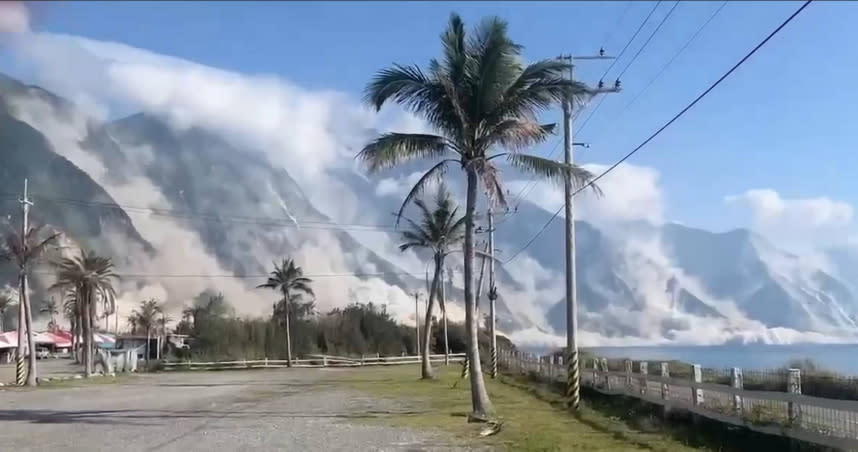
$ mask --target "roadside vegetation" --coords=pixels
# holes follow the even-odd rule
[[[661,434],[632,428],[620,420],[588,408],[577,418],[556,402],[535,397],[527,388],[513,386],[497,380],[487,380],[487,390],[496,411],[496,419],[501,422],[500,431],[490,436],[480,438],[480,432],[487,428],[486,424],[466,422],[470,407],[468,381],[461,379],[461,366],[439,366],[436,370],[437,379],[421,380],[415,366],[397,366],[386,368],[364,368],[346,372],[331,373],[328,378],[371,395],[397,400],[407,409],[369,420],[405,427],[443,432],[454,438],[461,445],[476,447],[484,446],[511,451],[549,451],[572,450],[601,451],[632,451],[643,450],[666,451],[693,451],[710,449],[690,446],[681,441]]]

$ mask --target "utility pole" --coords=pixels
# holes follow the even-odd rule
[[[24,363],[24,352],[25,348],[24,343],[25,338],[24,333],[24,328],[31,325],[31,315],[27,300],[28,283],[26,269],[27,267],[20,269],[19,303],[18,342],[16,361],[16,384],[22,386],[25,384],[26,374]],[[22,226],[20,239],[22,247],[27,248],[27,235],[29,228],[28,219],[29,209],[33,204],[28,197],[28,179],[25,178],[23,196],[19,201],[22,206]],[[32,333],[28,327],[27,332],[28,339]],[[30,350],[31,354],[35,353],[35,350]],[[35,357],[30,357],[31,361]],[[25,249],[20,251],[27,252]],[[28,345],[31,341],[27,340]]]
[[[417,356],[420,356],[422,352],[420,345],[420,327],[419,323],[420,317],[418,297],[419,297],[419,294],[416,290],[414,294],[415,304],[415,320],[416,336]]]
[[[497,294],[495,282],[494,241],[494,233],[493,210],[491,205],[489,205],[487,214],[488,222],[488,249],[489,255],[488,259],[489,273],[489,290],[488,294],[490,305],[490,335],[491,339],[490,346],[490,353],[491,363],[490,375],[493,379],[497,378],[498,371],[497,364],[497,348],[496,325],[496,302]]]
[[[577,300],[575,246],[575,235],[572,180],[571,174],[567,173],[564,179],[566,255],[566,282],[567,366],[566,404],[575,411],[579,410],[580,394],[580,384],[577,331]],[[564,163],[571,166],[574,162],[573,153],[572,103],[573,99],[567,98],[562,102],[563,118],[564,146]],[[601,60],[614,58],[605,55],[604,49],[600,49],[599,55],[574,57],[570,55],[561,55],[558,59],[570,61],[569,77],[570,81],[574,80],[574,63],[576,59],[587,60]],[[590,97],[603,93],[619,92],[620,83],[618,79],[612,89],[604,89],[603,81],[599,80],[598,89],[590,90]]]
[[[441,287],[440,300],[441,300],[443,328],[445,353],[445,366],[449,365],[449,347],[448,342],[447,319],[446,307],[447,303],[446,294],[445,267],[442,261],[440,279]],[[452,272],[450,270],[449,274],[451,283],[452,286]]]

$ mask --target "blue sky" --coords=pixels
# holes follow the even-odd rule
[[[525,56],[533,60],[563,53],[584,54],[595,52],[603,44],[610,53],[618,52],[653,5],[636,1],[617,24],[627,2],[612,2],[470,2],[281,3],[175,2],[144,3],[108,2],[62,2],[38,5],[34,29],[118,42],[228,70],[250,74],[275,74],[306,88],[343,91],[357,96],[373,72],[393,62],[423,64],[439,52],[438,37],[451,11],[459,12],[469,24],[494,13],[508,20],[512,37],[526,47]],[[858,7],[850,3],[816,2],[714,92],[630,161],[658,169],[667,199],[667,218],[720,231],[743,223],[742,211],[724,204],[723,197],[755,188],[772,188],[786,198],[825,196],[852,203],[856,193],[858,129],[852,126],[858,104],[858,93],[850,84],[856,77]],[[683,2],[623,77],[624,93],[609,96],[577,140],[590,141],[592,148],[579,154],[582,160],[608,164],[626,153],[710,84],[801,4],[797,2],[739,2],[728,4],[700,36],[631,109],[618,118],[620,111],[722,2]],[[608,76],[611,80],[674,2],[662,2],[651,21]],[[577,71],[580,79],[594,83],[607,67],[603,62],[582,62]],[[0,58],[0,70],[21,74],[8,58]],[[547,153],[556,144],[553,140],[538,150]]]

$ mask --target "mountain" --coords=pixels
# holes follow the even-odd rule
[[[165,298],[176,308],[203,290],[223,290],[242,313],[268,312],[274,297],[253,288],[275,259],[291,255],[317,275],[318,307],[325,309],[355,301],[389,304],[391,312],[403,319],[414,315],[413,293],[426,287],[422,277],[396,259],[397,232],[337,223],[313,202],[312,188],[299,184],[289,170],[272,164],[266,154],[213,130],[175,126],[162,118],[141,113],[106,122],[89,117],[68,101],[42,89],[0,75],[0,213],[17,224],[18,198],[25,177],[29,178],[35,203],[31,221],[61,230],[71,241],[114,258],[122,273],[133,274],[122,283],[123,299],[132,304],[150,295]],[[715,342],[731,340],[769,340],[786,330],[850,336],[858,330],[858,249],[829,250],[825,265],[782,251],[757,234],[742,228],[718,234],[673,223],[661,225],[637,222],[606,226],[576,221],[577,292],[582,330],[606,338]],[[563,221],[552,221],[538,239],[511,262],[497,266],[499,328],[506,333],[534,329],[551,336],[565,333]],[[526,201],[513,213],[498,216],[496,242],[504,261],[547,222],[551,214]],[[399,207],[400,196],[378,196],[376,182],[347,167],[336,178],[361,210],[382,218]],[[447,293],[455,306],[463,297],[459,278]],[[386,249],[364,235],[387,238]],[[11,272],[4,267],[0,283],[11,281]],[[483,300],[480,313],[488,311]]]

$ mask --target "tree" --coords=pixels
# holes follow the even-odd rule
[[[40,308],[39,312],[50,316],[50,322],[48,326],[48,330],[54,330],[57,326],[56,319],[56,315],[59,315],[59,309],[56,300],[52,297],[48,300],[44,300]]]
[[[74,288],[68,288],[64,291],[63,312],[64,316],[70,321],[70,331],[72,335],[72,353],[76,363],[80,363],[81,359],[79,355],[79,339],[82,335],[82,304],[78,302],[78,297]]]
[[[9,292],[0,293],[0,333],[4,332],[6,328],[6,314],[8,309],[15,305],[15,300],[13,295]]]
[[[313,281],[303,276],[303,272],[301,268],[296,266],[292,259],[284,258],[280,266],[274,263],[274,269],[269,277],[267,282],[258,286],[258,288],[268,288],[280,291],[283,297],[275,306],[275,314],[281,314],[283,319],[286,332],[287,358],[287,365],[291,367],[292,361],[290,321],[291,311],[291,305],[301,299],[303,295],[315,296],[310,285]]]
[[[83,334],[85,377],[92,377],[94,338],[94,322],[96,318],[96,306],[99,301],[115,310],[116,293],[112,281],[119,278],[113,271],[114,266],[110,258],[102,257],[82,249],[80,257],[62,258],[57,265],[57,282],[51,287],[69,290],[73,290],[81,313],[81,319]]]
[[[22,236],[16,229],[9,227],[4,238],[4,242],[0,251],[0,260],[12,261],[18,270],[19,294],[18,346],[17,351],[18,356],[23,356],[24,350],[24,341],[22,324],[27,333],[28,367],[27,386],[37,386],[36,352],[32,324],[32,310],[29,300],[28,274],[31,268],[35,263],[59,237],[60,233],[49,234],[45,239],[41,238],[44,225],[28,229]]]
[[[484,189],[491,204],[504,206],[505,200],[496,159],[503,157],[511,165],[527,173],[559,181],[568,176],[576,188],[592,182],[592,174],[579,167],[520,153],[524,149],[544,141],[553,133],[554,126],[538,123],[538,113],[564,100],[580,100],[590,92],[586,86],[566,79],[562,74],[571,68],[569,63],[557,59],[537,61],[525,67],[521,53],[523,48],[508,38],[506,22],[496,17],[484,19],[470,36],[466,36],[464,23],[458,15],[452,14],[442,38],[442,60],[430,60],[426,71],[417,66],[394,65],[378,72],[366,87],[365,101],[377,110],[390,101],[421,117],[434,129],[432,133],[384,133],[369,143],[357,154],[367,165],[369,172],[377,172],[422,159],[440,160],[424,173],[404,199],[398,215],[429,181],[442,177],[450,164],[457,162],[465,174],[466,190],[464,257],[465,314],[468,333],[468,358],[471,363],[470,380],[473,418],[484,419],[493,412],[480,367],[474,276],[474,225],[479,183]]]
[[[439,291],[441,273],[446,255],[450,252],[450,247],[461,243],[464,238],[465,217],[458,215],[458,208],[442,183],[438,188],[433,208],[428,207],[424,199],[415,199],[414,203],[421,213],[419,223],[406,217],[409,228],[402,232],[402,236],[405,241],[399,247],[402,252],[414,248],[430,250],[434,266],[434,274],[430,288],[423,333],[422,352],[422,379],[434,378],[430,360],[430,347],[432,316],[435,299]],[[441,309],[445,311],[444,300],[441,300]]]
[[[136,333],[137,328],[146,332],[147,337],[146,350],[146,360],[148,361],[150,357],[150,339],[153,331],[157,333],[160,321],[159,316],[163,319],[163,308],[155,298],[140,302],[139,309],[133,310],[129,318],[129,322],[132,326],[132,333]]]

